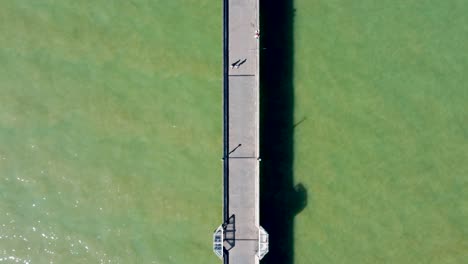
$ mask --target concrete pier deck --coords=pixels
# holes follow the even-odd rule
[[[262,256],[259,255],[259,244],[261,228],[259,224],[259,164],[260,160],[259,145],[259,40],[256,36],[256,32],[259,28],[259,0],[224,0],[224,124],[224,209],[224,263],[235,264],[257,264]],[[238,67],[232,65],[237,62]]]

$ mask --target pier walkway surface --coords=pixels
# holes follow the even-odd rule
[[[224,263],[235,264],[252,264],[259,263],[259,261],[268,250],[268,236],[259,223],[259,165],[260,161],[259,144],[259,40],[258,36],[259,24],[259,0],[224,0],[224,103],[224,207],[224,224],[215,231],[214,248],[220,258],[224,258]]]

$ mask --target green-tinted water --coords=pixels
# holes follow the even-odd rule
[[[220,23],[220,5],[198,0],[195,7],[191,1],[140,1],[114,3],[90,1],[51,1],[2,1],[0,7],[0,263],[189,263],[218,263],[211,251],[211,233],[221,220],[221,169],[219,160],[221,149]]]
[[[294,113],[297,121],[307,118],[294,132],[295,154],[294,172],[296,181],[305,184],[309,194],[308,206],[295,219],[295,264],[344,263],[413,263],[455,264],[468,263],[468,106],[467,78],[468,66],[468,2],[455,0],[440,1],[436,0],[347,1],[343,0],[295,0],[295,63],[294,80],[296,97]]]
[[[211,252],[211,233],[221,221],[221,104],[221,16],[220,1],[173,0],[169,1],[90,1],[18,0],[0,2],[0,263],[209,263],[220,263]],[[309,193],[307,207],[294,219],[294,263],[465,263],[467,242],[467,155],[466,22],[467,5],[462,1],[314,1],[296,0],[294,22],[294,65],[295,119],[306,120],[294,129],[294,181],[303,183]]]

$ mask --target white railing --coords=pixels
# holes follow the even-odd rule
[[[260,261],[268,252],[269,250],[269,236],[267,232],[260,226],[259,231],[259,245],[257,255]]]
[[[222,226],[219,226],[216,230],[213,235],[213,250],[216,255],[221,259],[223,259],[223,243],[224,239],[223,228]]]

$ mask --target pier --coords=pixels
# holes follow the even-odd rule
[[[223,129],[224,136],[223,157],[223,223],[215,232],[213,236],[213,248],[216,254],[227,264],[256,264],[268,251],[268,233],[260,226],[259,211],[259,166],[261,162],[259,144],[259,50],[260,45],[259,18],[259,0],[224,0],[223,15]]]

